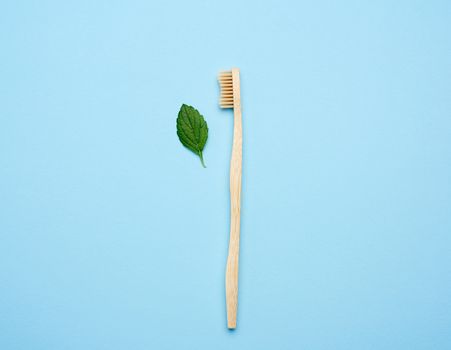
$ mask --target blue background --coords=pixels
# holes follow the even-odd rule
[[[447,1],[198,1],[10,1],[0,3],[0,349],[36,349],[451,349],[451,3]],[[228,170],[232,136],[232,113],[218,109],[217,71],[235,66],[241,67],[244,126],[244,159],[239,320],[236,332],[225,329],[224,274],[229,228]],[[176,136],[175,119],[182,102],[196,106],[206,118],[211,132],[205,150],[206,170],[194,154],[183,148]]]

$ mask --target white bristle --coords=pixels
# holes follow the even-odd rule
[[[226,71],[224,72],[220,72],[218,78],[221,90],[221,94],[219,102],[220,107],[223,108],[233,108],[233,83],[232,72],[230,71]]]

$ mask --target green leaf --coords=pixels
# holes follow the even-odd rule
[[[183,104],[180,109],[177,120],[177,134],[182,144],[200,157],[201,163],[204,168],[206,167],[204,163],[202,152],[208,137],[208,126],[202,115],[194,107]]]

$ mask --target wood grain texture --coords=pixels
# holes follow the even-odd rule
[[[230,188],[231,212],[230,235],[229,248],[226,269],[226,295],[227,317],[228,328],[232,329],[236,328],[237,318],[238,294],[239,249],[240,235],[240,212],[241,190],[242,164],[242,121],[240,95],[240,84],[239,69],[233,67],[232,71],[233,83],[233,94],[234,126],[232,153],[230,167]]]

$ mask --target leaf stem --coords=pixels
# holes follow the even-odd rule
[[[205,168],[206,168],[206,166],[204,162],[202,151],[198,151],[198,152],[202,166]]]

